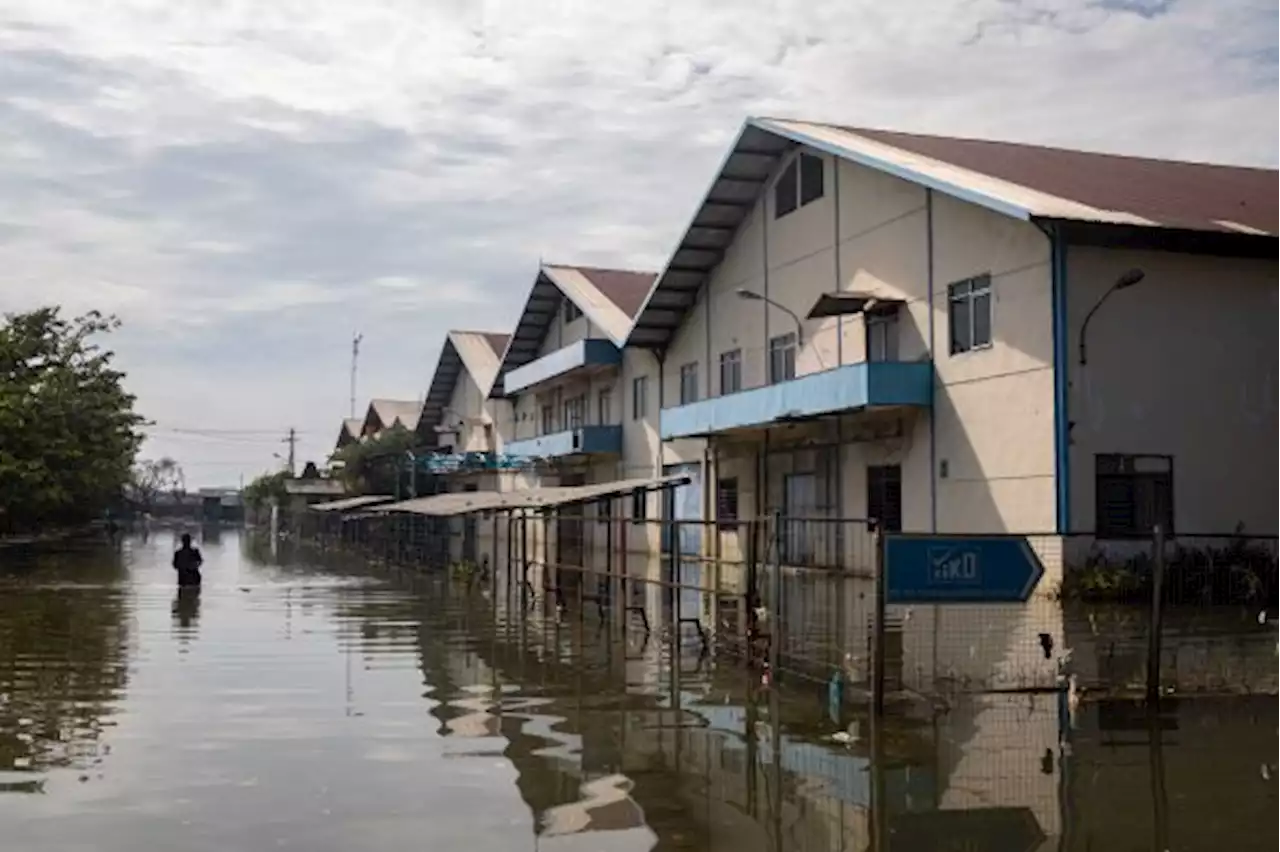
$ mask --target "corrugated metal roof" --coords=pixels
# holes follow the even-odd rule
[[[362,495],[324,503],[316,504],[309,507],[312,511],[325,512],[340,512],[358,508],[372,506],[382,503],[393,501],[395,497],[387,495]]]
[[[286,494],[298,496],[334,496],[341,495],[344,490],[343,484],[337,480],[325,479],[313,479],[309,480],[292,479],[284,481],[284,485]]]
[[[535,360],[563,300],[568,298],[582,311],[589,321],[618,346],[622,346],[630,333],[633,318],[642,305],[656,278],[654,273],[554,264],[545,264],[540,267],[516,327],[503,354],[498,376],[491,391],[492,396],[502,395],[502,379],[505,374]]]
[[[455,387],[463,369],[468,371],[479,387],[482,394],[487,396],[497,375],[502,355],[510,335],[495,332],[481,331],[451,330],[447,335],[434,371],[419,422],[419,433],[434,428],[442,424],[444,410],[449,406]]]
[[[788,120],[753,118],[744,124],[680,241],[637,316],[627,342],[632,345],[664,348],[694,302],[705,278],[719,262],[782,156],[794,146],[804,145],[1016,218],[1086,223],[1095,226],[1188,231],[1223,234],[1275,236],[1277,232],[1277,170],[1155,160],[1001,142],[926,136]]]
[[[422,410],[422,403],[415,400],[374,399],[370,403],[362,427],[362,435],[373,434],[383,429],[392,428],[397,422],[407,430],[414,431],[417,427]]]
[[[941,137],[854,128],[832,128],[837,131],[968,170],[975,175],[995,178],[1058,200],[1029,204],[1031,215],[1052,218],[1080,218],[1087,221],[1130,223],[1208,231],[1241,231],[1277,234],[1279,214],[1277,170],[1141,158],[995,141]],[[1071,207],[1071,215],[1060,215],[1056,211],[1062,201]],[[790,124],[800,129],[824,126]]]
[[[444,517],[476,512],[555,507],[598,500],[609,496],[627,494],[637,490],[654,490],[681,485],[690,481],[684,474],[659,477],[624,480],[569,487],[547,487],[508,492],[481,491],[440,494],[376,507],[379,512],[398,512]]]

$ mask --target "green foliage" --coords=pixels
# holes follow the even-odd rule
[[[1165,600],[1194,604],[1240,604],[1274,606],[1277,599],[1277,558],[1273,544],[1261,539],[1249,539],[1242,536],[1231,540],[1226,547],[1179,547],[1166,557],[1163,588]],[[1149,551],[1123,558],[1114,558],[1095,550],[1083,564],[1071,567],[1066,571],[1061,589],[1061,598],[1069,600],[1147,604],[1151,601],[1154,558]]]
[[[341,477],[349,494],[395,494],[402,490],[407,491],[409,463],[409,455],[415,448],[416,437],[414,433],[398,425],[372,439],[350,444],[336,454],[334,460],[341,463]]]
[[[288,478],[287,470],[273,473],[263,474],[257,477],[243,490],[242,499],[245,505],[253,510],[268,504],[273,497],[278,503],[283,503],[286,497],[285,483]]]
[[[134,397],[123,390],[123,373],[111,367],[113,354],[94,343],[94,338],[118,327],[118,321],[95,312],[65,320],[56,308],[44,308],[26,313],[6,315],[0,325],[0,528],[27,531],[88,520],[119,499],[131,479],[131,467],[142,439],[139,428],[145,421],[133,411]]]

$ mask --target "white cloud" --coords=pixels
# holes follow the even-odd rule
[[[121,313],[120,355],[147,410],[182,420],[194,416],[223,427],[303,428],[308,454],[320,455],[345,408],[350,333],[365,331],[361,395],[415,396],[425,388],[443,333],[450,326],[501,328],[514,320],[539,258],[641,267],[661,264],[741,121],[748,114],[775,114],[924,132],[983,136],[1192,159],[1275,164],[1277,151],[1275,3],[1198,0],[923,0],[899,6],[866,0],[593,3],[585,0],[464,2],[297,0],[116,0],[5,0],[0,6],[0,156],[0,309],[57,299],[72,309],[99,307]],[[192,440],[180,457],[236,472],[244,446]]]

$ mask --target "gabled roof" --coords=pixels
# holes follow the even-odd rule
[[[361,430],[361,435],[367,435],[383,429],[391,428],[398,422],[405,430],[414,431],[417,427],[423,404],[415,400],[374,399],[370,402]]]
[[[349,444],[359,440],[364,422],[362,418],[344,418],[335,446],[337,450]]]
[[[746,121],[685,232],[636,319],[628,343],[663,348],[694,301],[706,275],[718,264],[784,154],[797,145],[804,145],[1018,219],[1083,223],[1091,226],[1181,230],[1248,237],[1274,237],[1278,231],[1277,170],[1146,159],[1002,142],[919,135],[779,119],[753,118]]]
[[[564,300],[568,299],[581,310],[589,322],[617,346],[625,345],[632,323],[647,297],[656,277],[655,273],[594,267],[545,264],[540,267],[517,325],[503,354],[497,378],[490,395],[500,395],[503,375],[534,360]]]
[[[501,354],[506,347],[509,335],[495,332],[454,330],[447,333],[430,385],[418,429],[431,429],[442,424],[444,410],[448,407],[458,380],[465,368],[479,387],[482,398],[487,396],[497,376]]]

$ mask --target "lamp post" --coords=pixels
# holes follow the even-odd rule
[[[1145,279],[1145,272],[1137,268],[1133,268],[1122,274],[1098,300],[1087,314],[1081,326],[1079,346],[1079,365],[1087,365],[1087,333],[1089,324],[1095,314],[1113,293],[1131,287]]]
[[[747,288],[739,287],[734,292],[741,299],[751,301],[761,301],[789,315],[796,324],[797,346],[803,346],[803,326],[801,318],[793,311],[780,303],[762,294]]]

